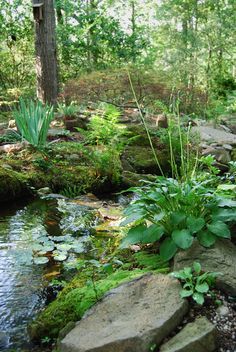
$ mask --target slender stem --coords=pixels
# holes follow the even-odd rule
[[[158,159],[156,152],[154,148],[148,127],[145,120],[139,103],[135,92],[131,77],[129,70],[127,69],[128,76],[132,92],[133,96],[134,96],[135,102],[137,106],[141,119],[142,122],[146,131],[152,152],[157,165],[163,177],[164,175],[164,174]]]

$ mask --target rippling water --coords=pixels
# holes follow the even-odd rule
[[[45,283],[43,276],[46,267],[38,266],[32,263],[30,246],[34,241],[34,236],[36,233],[46,231],[44,223],[46,202],[36,201],[20,209],[11,209],[7,212],[1,205],[0,212],[0,351],[6,351],[12,348],[16,349],[27,345],[28,341],[27,329],[27,325],[44,305],[44,299],[42,294]]]

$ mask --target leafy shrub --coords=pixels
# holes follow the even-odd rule
[[[50,124],[53,118],[53,107],[45,105],[45,106],[39,101],[36,102],[32,101],[25,102],[23,99],[20,99],[19,109],[15,110],[13,114],[16,122],[17,127],[23,139],[27,140],[29,143],[35,147],[44,147],[46,143],[47,135]]]
[[[171,276],[175,277],[181,281],[183,287],[179,294],[182,298],[191,297],[198,304],[203,305],[205,298],[204,296],[208,293],[210,293],[210,288],[214,286],[216,277],[221,273],[213,272],[202,272],[201,265],[197,262],[193,262],[193,268],[189,267],[186,267],[182,270],[175,272],[171,273]]]
[[[200,182],[193,180],[187,180],[181,183],[171,178],[158,177],[156,182],[152,182],[144,181],[145,185],[142,187],[131,188],[130,190],[136,193],[138,197],[126,208],[124,213],[126,218],[121,225],[133,224],[120,246],[124,248],[132,244],[140,243],[144,244],[153,243],[159,241],[160,245],[159,248],[160,254],[163,260],[169,260],[174,256],[178,249],[188,249],[192,244],[195,237],[203,247],[209,247],[214,244],[217,238],[231,238],[228,222],[235,220],[235,213],[236,201],[217,195],[214,188],[208,186],[208,181]]]

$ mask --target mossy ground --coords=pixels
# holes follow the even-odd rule
[[[83,147],[78,143],[59,142],[42,152],[40,152],[28,147],[17,153],[10,153],[1,155],[0,162],[0,201],[6,201],[21,197],[32,192],[32,188],[50,187],[52,192],[56,193],[73,186],[77,189],[79,193],[91,192],[98,193],[107,193],[116,189],[119,187],[121,170],[119,157],[107,150],[96,150],[96,147],[92,148]]]
[[[123,259],[124,263],[122,267],[108,276],[102,278],[100,277],[93,283],[91,279],[92,275],[91,267],[79,273],[61,292],[56,300],[49,305],[30,326],[29,330],[32,339],[39,341],[44,337],[56,338],[61,330],[70,322],[78,321],[89,308],[97,302],[97,300],[102,298],[106,292],[124,282],[135,278],[147,272],[153,271],[166,273],[169,269],[167,263],[163,263],[156,254],[149,254],[145,252],[141,252],[133,255],[128,251],[122,251],[120,259]]]

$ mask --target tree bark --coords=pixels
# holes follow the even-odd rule
[[[43,11],[43,19],[35,19],[35,38],[36,60],[37,88],[37,96],[42,102],[46,103],[55,104],[57,100],[58,90],[58,76],[57,59],[56,46],[55,19],[54,0],[44,0]]]

